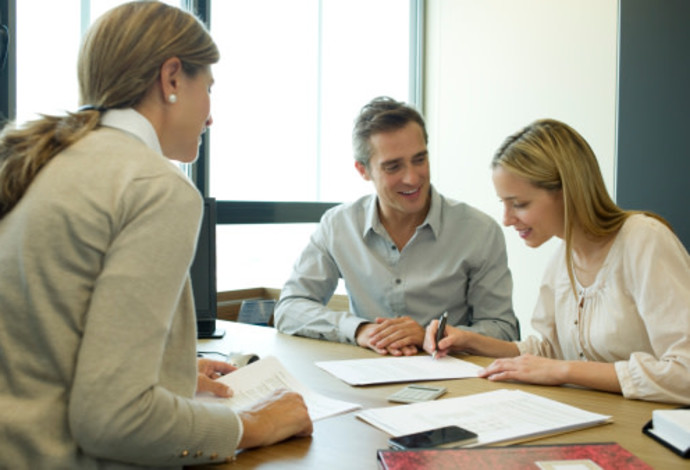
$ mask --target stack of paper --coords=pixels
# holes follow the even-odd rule
[[[536,395],[517,390],[502,389],[468,396],[397,406],[365,410],[358,413],[357,417],[394,436],[404,435],[449,425],[457,425],[478,434],[477,442],[466,447],[471,447],[500,442],[522,440],[547,434],[563,432],[602,424],[610,421],[612,417],[587,411]]]

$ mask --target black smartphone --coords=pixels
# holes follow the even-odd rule
[[[477,434],[471,431],[458,426],[446,426],[443,427],[397,437],[393,437],[388,440],[389,446],[394,449],[402,450],[416,448],[451,447],[459,447],[473,442],[477,440]]]

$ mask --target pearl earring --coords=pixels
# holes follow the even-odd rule
[[[177,96],[174,94],[170,94],[168,98],[169,103],[173,104],[177,102]]]

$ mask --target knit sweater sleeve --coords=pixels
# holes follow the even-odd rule
[[[240,439],[241,425],[237,416],[226,406],[198,402],[192,398],[196,381],[195,339],[193,306],[189,300],[188,272],[199,226],[201,204],[195,190],[180,177],[164,175],[133,180],[126,186],[113,218],[113,235],[91,295],[68,408],[70,429],[84,452],[97,458],[143,465],[179,465],[208,462],[211,456],[224,458],[232,455]],[[176,350],[168,348],[171,341],[178,343]]]

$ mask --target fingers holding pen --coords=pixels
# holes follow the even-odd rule
[[[423,349],[430,354],[435,354],[435,357],[443,357],[449,353],[453,343],[451,336],[452,327],[446,325],[440,325],[439,320],[432,320],[430,324],[426,328],[423,345]],[[438,328],[442,326],[442,329]]]
[[[430,354],[436,353],[435,358],[443,357],[453,352],[466,351],[472,333],[463,330],[449,325],[446,325],[443,331],[444,336],[438,339],[439,327],[439,320],[433,320],[428,326],[426,330],[423,349]]]

